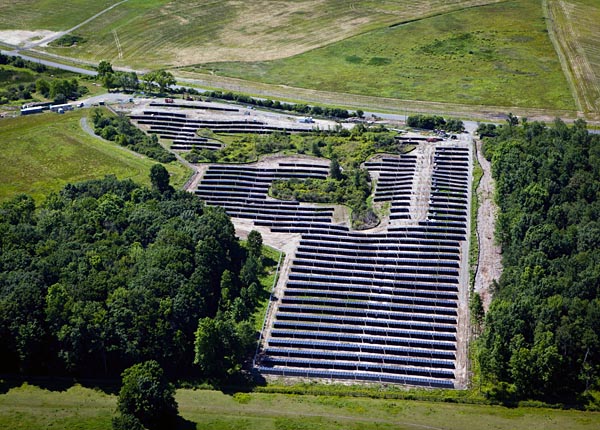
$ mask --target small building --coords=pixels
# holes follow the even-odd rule
[[[73,110],[73,106],[70,104],[61,104],[59,105],[54,105],[50,106],[50,110],[54,112],[58,112],[61,108],[63,111],[63,112],[71,110]]]
[[[32,107],[23,108],[20,110],[20,114],[23,115],[28,115],[32,114],[41,113],[43,112],[43,107],[41,106],[36,106]]]
[[[42,107],[44,111],[45,110],[49,109],[52,104],[52,102],[30,102],[22,105],[22,109],[25,109],[35,107]]]

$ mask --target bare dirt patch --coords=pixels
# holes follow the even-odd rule
[[[38,42],[45,39],[51,38],[60,33],[48,30],[0,30],[0,41],[12,45],[22,46],[30,42]]]
[[[486,311],[489,307],[492,296],[491,286],[494,280],[498,280],[502,272],[501,255],[501,250],[500,246],[496,244],[494,237],[495,226],[498,208],[494,202],[495,185],[491,173],[491,163],[482,155],[482,140],[476,139],[477,156],[484,173],[479,184],[477,191],[479,202],[479,208],[477,216],[477,223],[479,246],[479,253],[478,268],[475,279],[474,289],[481,297]]]

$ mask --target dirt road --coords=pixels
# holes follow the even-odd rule
[[[497,212],[497,207],[494,201],[495,186],[494,181],[491,175],[491,163],[482,155],[482,143],[480,139],[476,139],[477,158],[484,172],[477,190],[477,194],[479,199],[479,208],[477,216],[477,224],[479,247],[479,257],[474,289],[479,293],[483,301],[484,307],[487,310],[491,301],[492,293],[490,288],[493,281],[499,279],[502,272],[501,255],[501,247],[495,244],[494,235]]]

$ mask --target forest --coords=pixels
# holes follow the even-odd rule
[[[496,181],[496,198],[499,208],[495,239],[501,244],[504,271],[494,290],[494,298],[485,317],[483,332],[477,341],[476,352],[482,378],[492,396],[503,400],[534,399],[564,404],[587,403],[592,389],[597,389],[600,381],[600,197],[600,136],[588,133],[585,122],[579,119],[570,127],[558,119],[550,126],[537,122],[521,121],[511,115],[504,126],[498,127],[486,125],[480,129],[480,135],[486,136],[484,143],[485,156],[491,161],[493,174]]]
[[[37,209],[32,198],[20,194],[0,206],[0,365],[0,373],[86,377],[118,377],[125,368],[147,360],[156,360],[170,378],[182,377],[218,381],[229,380],[240,374],[241,367],[254,351],[256,336],[253,314],[263,293],[258,280],[262,270],[262,237],[252,231],[243,247],[227,214],[221,208],[207,207],[192,194],[174,190],[168,183],[168,174],[162,165],[155,165],[151,171],[152,190],[126,180],[121,182],[112,176],[65,186],[59,193],[51,194]]]

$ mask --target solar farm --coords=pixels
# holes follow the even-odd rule
[[[470,139],[440,140],[420,138],[414,150],[404,154],[378,154],[365,162],[373,183],[373,202],[389,204],[389,212],[375,229],[360,231],[352,230],[336,205],[302,203],[274,199],[268,194],[272,181],[286,179],[327,178],[330,160],[307,156],[268,156],[253,164],[204,164],[193,186],[193,192],[208,205],[222,206],[232,218],[240,233],[258,229],[266,243],[284,249],[286,256],[280,267],[279,279],[272,292],[258,350],[253,363],[254,370],[264,377],[399,384],[428,387],[465,388],[467,381],[466,369],[469,221],[472,162]],[[316,126],[288,116],[258,112],[247,113],[246,108],[201,102],[183,102],[176,106],[153,102],[132,110],[131,117],[141,128],[172,143],[172,148],[184,151],[196,146],[214,150],[219,144],[198,135],[198,128],[209,128],[214,132],[240,133],[307,132]],[[323,120],[317,126],[324,128],[334,125]]]

